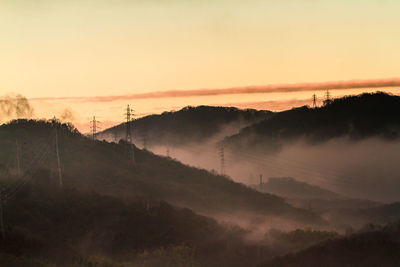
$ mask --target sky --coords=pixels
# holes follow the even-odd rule
[[[66,110],[70,110],[74,116],[73,122],[84,130],[91,116],[95,115],[107,125],[116,123],[123,119],[123,110],[127,103],[133,106],[138,116],[180,108],[187,105],[211,104],[216,105],[234,105],[242,108],[253,107],[278,110],[307,102],[315,91],[322,98],[324,90],[320,89],[268,93],[269,86],[356,80],[385,80],[399,77],[400,61],[400,15],[400,0],[341,0],[335,1],[309,0],[115,0],[0,0],[0,96],[11,93],[25,95],[35,109],[35,116],[40,117],[58,116]],[[179,91],[240,88],[249,86],[266,89],[259,93],[250,94],[243,91],[211,95],[195,94],[164,97],[155,96],[138,99],[135,95],[175,90]],[[337,95],[380,90],[399,94],[400,82],[389,87],[378,84],[371,87],[334,91]],[[121,96],[114,101],[102,101],[97,97]]]

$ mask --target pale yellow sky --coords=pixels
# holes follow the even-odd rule
[[[0,0],[0,95],[10,92],[23,94],[28,97],[99,96],[130,94],[177,89],[221,88],[254,85],[399,77],[400,61],[400,15],[400,0],[350,0],[346,1],[310,0],[231,0],[189,0],[112,1],[96,0]],[[204,104],[201,98],[194,98],[186,101],[192,104]],[[156,101],[146,103],[154,110],[161,108]],[[240,102],[250,102],[255,97],[241,96]],[[215,104],[231,102],[224,101],[215,96]],[[49,103],[47,113],[56,113]],[[146,110],[137,110],[145,114],[150,107],[146,106]],[[299,98],[294,92],[289,98]],[[175,106],[172,99],[168,107]],[[78,108],[77,113],[87,114]],[[101,108],[100,103],[93,111]]]

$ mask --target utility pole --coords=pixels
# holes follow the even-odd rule
[[[0,199],[0,221],[1,231],[2,239],[5,240],[5,227],[4,223],[3,206],[4,202],[3,197],[3,195]]]
[[[146,150],[147,150],[147,142],[146,133],[144,133],[143,136],[143,149]]]
[[[313,106],[311,107],[316,108],[317,104],[316,106],[316,94],[313,94],[312,101],[313,99]]]
[[[260,188],[262,186],[263,182],[263,176],[264,175],[260,174]]]
[[[61,167],[59,151],[59,146],[58,135],[57,128],[55,128],[55,143],[56,155],[57,165],[59,180],[59,185],[61,189],[63,186],[62,174]]]
[[[93,120],[91,121],[92,125],[91,127],[92,133],[92,137],[93,141],[96,140],[97,130],[101,128],[97,126],[98,122],[99,124],[100,122],[96,120],[95,116],[93,116]]]
[[[118,131],[116,127],[116,125],[113,130],[112,130],[115,143],[117,143],[119,141],[118,138]]]
[[[166,152],[168,158],[170,158],[170,151],[168,146]]]
[[[127,105],[126,114],[125,112],[126,120],[126,139],[125,137],[126,144],[126,148],[125,148],[128,160],[131,160],[133,164],[134,162],[135,164],[134,150],[132,141],[131,126],[131,118],[133,115],[133,109],[131,109],[129,105]]]
[[[221,175],[224,175],[225,173],[225,163],[224,148],[223,143],[222,145],[221,143],[219,152],[220,158],[220,166],[221,164],[220,169],[221,169],[220,171]]]
[[[6,197],[4,188],[1,188],[0,195],[0,224],[2,239],[5,240],[5,232],[4,215],[4,206]]]
[[[19,144],[17,138],[16,141],[16,158],[17,172],[17,176],[21,176],[21,169],[20,154]]]

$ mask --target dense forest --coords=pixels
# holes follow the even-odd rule
[[[55,131],[57,131],[64,179],[64,184],[76,187],[82,190],[99,192],[103,194],[127,198],[138,196],[166,200],[174,204],[187,207],[209,214],[215,213],[252,212],[268,216],[275,216],[292,219],[299,222],[308,223],[319,223],[321,219],[305,210],[293,208],[282,199],[276,196],[262,193],[238,183],[234,182],[227,177],[213,174],[205,170],[193,168],[182,164],[170,158],[157,156],[148,151],[138,149],[134,147],[135,163],[128,159],[126,152],[127,144],[123,142],[119,144],[95,141],[81,135],[67,124],[45,121],[31,121],[19,120],[0,127],[0,144],[4,149],[0,152],[1,162],[9,162],[16,158],[16,139],[20,143],[19,147],[21,158],[21,165],[29,171],[40,167],[49,169],[49,174],[51,182],[55,183],[56,157],[54,146]],[[15,167],[15,163],[11,162],[11,166]],[[5,171],[11,170],[3,166]]]
[[[148,151],[138,149],[134,147],[135,161],[126,154],[127,147],[131,148],[130,144],[95,141],[80,134],[72,125],[62,124],[55,120],[49,121],[17,120],[0,127],[1,162],[0,171],[0,181],[5,222],[5,236],[0,247],[1,259],[9,266],[29,263],[33,266],[73,264],[107,264],[107,259],[117,263],[130,262],[139,266],[234,266],[247,266],[280,254],[265,244],[248,241],[249,230],[231,224],[223,225],[210,218],[195,214],[190,208],[203,214],[216,215],[243,213],[280,219],[308,225],[325,224],[319,216],[306,210],[293,207],[277,196],[262,193],[231,180],[227,177],[213,174],[207,171],[186,166],[169,158],[157,156]],[[57,147],[62,177],[58,174]]]
[[[371,225],[361,233],[357,233],[343,238],[329,240],[313,246],[299,252],[276,258],[259,266],[268,267],[273,267],[277,266],[288,267],[296,266],[303,267],[325,266],[329,267],[338,266],[355,266],[359,267],[370,266],[398,266],[400,261],[400,222],[396,222],[382,227]]]
[[[395,266],[400,260],[395,252],[399,249],[399,223],[392,223],[400,220],[400,203],[383,203],[366,199],[349,198],[321,186],[288,177],[271,177],[268,181],[249,186],[233,181],[231,177],[183,164],[176,159],[156,155],[149,150],[139,148],[122,140],[111,142],[96,140],[81,134],[70,124],[65,124],[55,120],[15,120],[0,126],[0,201],[5,230],[0,232],[0,266],[213,266],[347,266]],[[265,123],[272,127],[260,140],[267,142],[301,137],[312,124],[300,124],[304,129],[285,136],[285,128],[301,109],[315,119],[334,113],[349,104],[364,103],[360,108],[365,111],[377,97],[386,104],[389,110],[396,108],[389,104],[399,98],[383,94],[366,94],[335,100],[318,109],[302,108],[275,114],[245,111],[251,120],[259,121],[264,116],[270,117],[243,130],[238,136]],[[381,121],[376,128],[364,125],[358,112],[353,113],[347,123],[355,122],[351,132],[345,131],[332,135],[327,124],[316,128],[315,134],[306,134],[312,144],[345,134],[356,140],[371,136],[379,136],[388,140],[396,139],[397,119],[392,116]],[[214,128],[200,136],[193,136],[194,140],[204,140],[221,131],[212,127],[220,118],[208,125],[204,120],[199,126]],[[234,122],[243,111],[222,108],[222,113],[237,114],[224,120]],[[270,122],[287,116],[292,119],[283,122],[279,131]],[[163,119],[181,112],[197,113],[188,108],[176,113],[160,115]],[[194,126],[186,133],[201,131]],[[197,125],[192,117],[186,119],[193,125]],[[280,132],[279,139],[273,134],[275,130]],[[207,110],[215,108],[200,107]],[[364,259],[361,255],[370,255]]]
[[[36,266],[46,263],[69,266],[73,264],[87,266],[97,262],[101,266],[109,266],[106,262],[130,262],[131,266],[212,266],[245,266],[246,262],[254,264],[273,255],[272,250],[266,246],[250,244],[244,241],[246,231],[236,227],[225,227],[219,224],[213,219],[198,215],[188,209],[176,208],[163,201],[156,201],[138,198],[127,201],[94,193],[83,193],[72,187],[59,188],[43,182],[43,171],[38,171],[34,175],[30,183],[17,192],[5,205],[4,212],[6,223],[5,239],[0,241],[0,264],[4,266],[17,265],[25,259],[30,262],[34,259],[40,262]],[[255,258],[255,252],[260,253],[259,258]]]
[[[159,115],[150,115],[135,120],[130,123],[133,130],[134,138],[136,143],[142,144],[145,137],[148,146],[161,145],[180,146],[198,142],[204,142],[215,137],[222,132],[226,135],[234,134],[244,127],[269,117],[273,114],[272,112],[249,109],[243,110],[231,107],[222,107],[204,106],[192,107],[188,106],[178,111],[165,112]],[[121,124],[108,129],[98,134],[98,138],[116,141],[125,138],[125,125]]]
[[[304,140],[310,144],[320,143],[334,138],[343,137],[348,137],[353,140],[358,140],[370,137],[377,137],[389,140],[398,139],[400,131],[400,117],[396,114],[400,114],[400,97],[379,92],[377,93],[366,93],[355,96],[348,96],[331,100],[327,102],[321,107],[312,108],[305,106],[276,113],[266,119],[242,129],[238,134],[226,138],[225,144],[233,149],[254,149],[261,150],[265,152],[279,150],[285,142],[285,144],[299,140]]]

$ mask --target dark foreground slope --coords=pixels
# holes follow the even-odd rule
[[[187,107],[175,112],[165,112],[159,115],[152,115],[137,119],[131,122],[135,141],[142,144],[142,140],[145,136],[148,146],[157,145],[181,146],[196,142],[203,142],[214,137],[221,132],[226,135],[230,135],[237,132],[242,128],[271,116],[272,112],[268,111],[260,111],[251,109],[241,110],[236,108],[228,107],[199,106],[197,107]],[[122,124],[106,130],[98,134],[99,139],[105,138],[108,140],[117,140],[125,138],[125,124]]]
[[[129,201],[122,201],[116,198],[102,196],[93,193],[83,194],[72,188],[65,187],[61,189],[56,185],[50,185],[43,180],[45,169],[35,173],[31,181],[10,198],[4,206],[5,230],[5,239],[0,238],[0,266],[55,266],[100,266],[250,266],[272,257],[272,250],[264,246],[250,244],[244,240],[246,232],[238,228],[223,227],[212,219],[197,215],[189,209],[181,209],[173,207],[165,202],[136,199]],[[12,176],[9,181],[2,180],[3,187],[16,178]],[[114,263],[108,264],[98,257]],[[256,255],[261,252],[262,257]]]
[[[265,151],[274,151],[280,149],[284,143],[295,141],[301,139],[309,143],[319,143],[335,138],[347,136],[354,140],[358,140],[369,137],[377,137],[391,140],[399,138],[400,134],[400,97],[382,93],[366,94],[351,96],[335,99],[321,107],[313,108],[306,106],[276,113],[269,118],[241,130],[239,134],[230,137],[226,139],[226,144],[233,148],[237,149],[254,148]]]
[[[260,193],[241,184],[234,182],[223,176],[216,176],[206,171],[189,167],[168,158],[156,156],[149,152],[135,149],[135,165],[126,157],[126,143],[119,144],[93,141],[81,135],[67,125],[49,122],[25,121],[16,121],[0,127],[0,159],[3,164],[0,168],[7,174],[15,171],[16,145],[16,139],[19,144],[20,164],[23,171],[29,176],[31,172],[39,168],[49,169],[48,175],[42,176],[50,183],[60,183],[56,170],[55,133],[57,129],[63,179],[63,184],[84,191],[92,191],[125,199],[137,196],[165,200],[174,204],[191,208],[202,213],[209,214],[255,213],[266,216],[274,216],[304,223],[319,223],[321,219],[307,211],[295,208],[285,203],[283,199],[272,195]]]
[[[300,252],[275,259],[261,266],[266,267],[280,266],[283,267],[301,267],[305,266],[310,267],[324,266],[328,267],[345,266],[363,267],[368,266],[388,266],[392,267],[400,265],[400,223],[396,223],[387,226],[379,230],[365,232],[340,239],[331,240],[318,245],[313,246]]]

